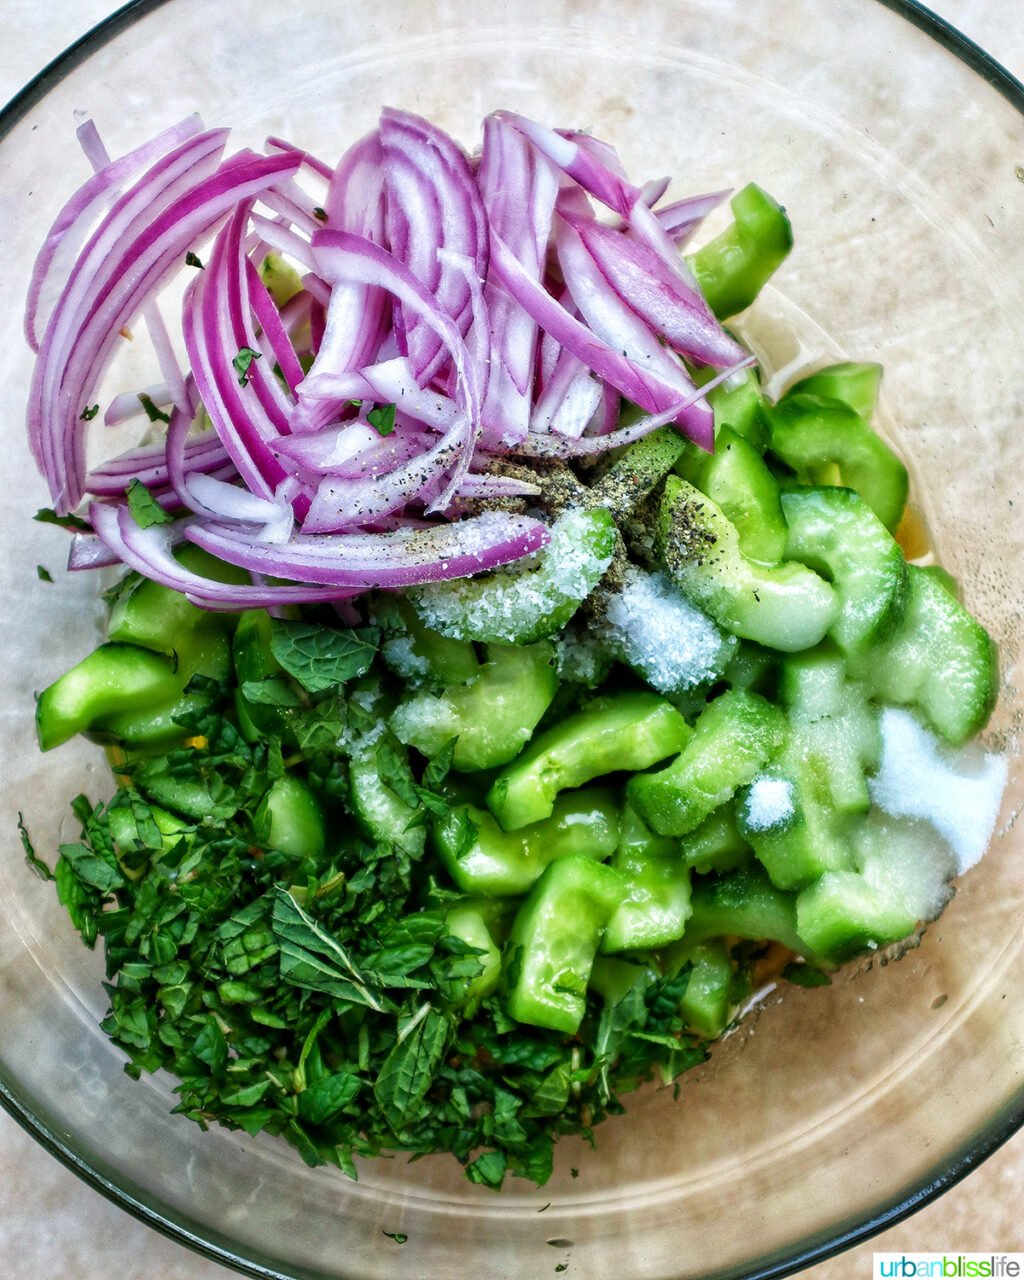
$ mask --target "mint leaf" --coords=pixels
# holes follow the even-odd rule
[[[269,677],[262,680],[244,682],[241,686],[241,693],[247,701],[254,704],[277,707],[300,707],[304,705],[302,697],[289,680],[281,677]]]
[[[97,415],[99,411],[99,404],[97,403],[83,409],[80,415],[80,420],[88,422],[94,419]]]
[[[54,580],[51,573],[41,564],[37,566],[37,576],[40,581],[52,584]]]
[[[23,816],[19,811],[17,819],[17,825],[25,857],[26,862],[40,879],[46,881],[53,880],[54,876],[47,864],[38,857],[24,823]]]
[[[242,346],[232,361],[232,365],[238,377],[239,386],[243,388],[247,386],[249,381],[248,373],[254,360],[261,358],[261,353],[247,346]]]
[[[396,405],[392,403],[382,406],[376,406],[367,412],[367,422],[382,436],[387,436],[393,432],[395,425]]]
[[[386,1003],[370,990],[367,980],[351,959],[342,944],[321,929],[286,890],[277,885],[274,890],[272,917],[272,930],[279,949],[280,972],[282,979],[297,986],[324,992],[354,1004],[360,1004],[381,1013]]]
[[[345,630],[327,627],[312,623],[275,619],[272,623],[271,652],[286,672],[311,694],[322,693],[366,673],[372,664],[380,639],[379,629],[371,627]]]
[[[375,762],[378,774],[382,782],[401,800],[412,809],[417,805],[417,791],[410,768],[403,752],[399,752],[386,736],[378,745],[375,754]]]
[[[160,524],[172,523],[174,518],[159,505],[145,485],[137,478],[133,478],[129,483],[126,494],[128,507],[137,524],[144,529]]]
[[[200,269],[204,269],[204,265],[200,258],[192,251],[188,251],[185,256],[185,265]]]
[[[362,1082],[358,1076],[343,1071],[321,1078],[299,1095],[299,1114],[305,1120],[315,1125],[329,1124],[352,1103],[362,1087]]]
[[[374,1095],[392,1131],[397,1135],[416,1117],[442,1063],[447,1049],[450,1029],[448,1017],[427,1006],[426,1012],[394,1047],[383,1063],[374,1086]]]
[[[500,1189],[508,1164],[507,1156],[502,1151],[489,1151],[484,1153],[466,1167],[466,1174],[470,1181],[496,1190]]]
[[[148,394],[144,393],[139,393],[137,397],[149,421],[153,423],[159,422],[166,423],[170,423],[170,415],[159,408]]]
[[[66,515],[59,515],[51,508],[40,508],[32,518],[37,522],[54,525],[69,531],[91,533],[93,532],[91,524],[87,521],[79,517],[70,514]]]

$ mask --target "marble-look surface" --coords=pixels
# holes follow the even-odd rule
[[[235,1272],[201,1258],[138,1222],[85,1185],[38,1146],[0,1110],[0,1275],[3,1280],[184,1280],[224,1280]],[[873,1251],[1005,1252],[1024,1249],[1024,1227],[1019,1203],[1024,1185],[1024,1136],[1022,1132],[954,1189],[911,1218],[843,1255],[802,1272],[802,1280],[840,1280],[871,1276]],[[0,102],[5,101],[51,58],[114,9],[107,0],[0,0],[4,31],[0,54]],[[998,58],[1014,73],[1024,78],[1024,15],[1019,0],[933,0],[932,7]]]

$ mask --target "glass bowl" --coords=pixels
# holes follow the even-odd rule
[[[7,605],[0,873],[0,1094],[7,1108],[61,1159],[129,1210],[212,1257],[255,1275],[354,1280],[548,1277],[563,1267],[590,1280],[778,1276],[866,1236],[959,1178],[1024,1120],[1024,975],[1019,814],[1024,798],[1017,748],[1024,703],[1016,686],[1020,658],[1024,448],[1019,352],[1024,348],[1024,243],[1019,234],[1022,89],[975,49],[914,5],[863,0],[542,0],[238,1],[219,8],[201,0],[144,1],[128,7],[47,71],[10,106],[0,126],[0,242],[7,281],[0,358],[5,393],[2,584]],[[90,111],[115,154],[195,109],[248,145],[276,132],[332,159],[372,123],[384,102],[426,114],[473,146],[483,114],[504,105],[546,121],[589,128],[618,144],[632,175],[674,174],[681,192],[760,182],[790,208],[798,247],[741,327],[781,383],[795,371],[844,355],[884,363],[883,425],[910,464],[922,529],[1002,648],[1003,693],[985,740],[1011,756],[1011,777],[993,846],[942,917],[898,963],[854,963],[827,990],[772,992],[673,1094],[649,1087],[596,1132],[596,1151],[572,1140],[559,1144],[554,1179],[540,1190],[515,1182],[499,1195],[466,1183],[450,1158],[366,1162],[357,1181],[305,1167],[286,1145],[197,1127],[168,1113],[174,1099],[166,1079],[130,1080],[97,1025],[105,1010],[100,957],[81,948],[51,890],[26,870],[14,824],[19,810],[44,857],[69,833],[67,798],[109,787],[98,751],[76,742],[45,758],[34,750],[31,695],[95,643],[97,584],[85,574],[43,585],[36,564],[57,568],[66,550],[63,534],[30,521],[47,496],[27,456],[20,419],[31,366],[19,319],[31,262],[54,212],[87,172],[74,138],[75,111]]]

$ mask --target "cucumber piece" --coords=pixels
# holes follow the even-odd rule
[[[796,896],[777,889],[762,870],[754,866],[726,874],[707,877],[695,882],[691,899],[693,911],[682,944],[687,947],[710,938],[731,937],[760,941],[765,940],[776,941],[801,955],[806,950],[796,927]]]
[[[780,695],[794,729],[800,753],[810,760],[827,788],[828,802],[838,814],[865,812],[870,804],[866,775],[876,768],[880,759],[881,741],[877,708],[869,703],[863,686],[846,678],[846,663],[840,655],[826,645],[806,654],[792,656],[784,662],[780,683]]]
[[[667,477],[657,525],[658,549],[667,572],[685,596],[733,634],[788,653],[818,644],[839,614],[839,601],[832,587],[811,570],[795,561],[772,566],[756,563],[742,554],[736,529],[713,501],[678,476]]]
[[[774,769],[756,779],[751,788],[740,796],[737,806],[739,832],[750,844],[773,884],[783,890],[795,890],[809,884],[828,871],[850,868],[853,864],[852,853],[844,835],[844,824],[833,808],[827,780],[812,752],[806,750],[797,733],[791,730],[787,751]],[[774,789],[765,797],[764,789]]]
[[[666,427],[655,431],[626,448],[610,467],[593,485],[591,491],[594,504],[608,511],[616,521],[626,518],[647,498],[690,446],[686,438],[673,428]]]
[[[840,610],[828,632],[846,654],[861,655],[892,629],[902,616],[907,594],[907,573],[903,552],[873,511],[854,490],[832,487],[795,487],[782,490],[782,507],[788,528],[786,556],[828,575],[839,598]]]
[[[367,835],[376,842],[393,845],[415,858],[423,854],[426,835],[425,827],[417,821],[419,811],[405,802],[381,779],[376,762],[376,750],[383,738],[383,734],[372,734],[354,746],[349,765],[349,785],[352,812]],[[392,740],[391,747],[401,761],[408,761],[403,747]]]
[[[516,1021],[570,1034],[576,1033],[584,1015],[587,984],[603,933],[624,893],[623,877],[611,868],[575,854],[557,859],[545,871],[518,912],[505,950],[509,989],[506,1011]]]
[[[750,846],[739,831],[734,804],[728,803],[714,810],[696,829],[678,839],[679,854],[685,864],[700,874],[730,871],[749,863],[753,856]]]
[[[692,946],[673,959],[681,958],[691,966],[685,992],[680,1001],[680,1010],[690,1030],[708,1039],[718,1039],[728,1024],[732,1007],[732,990],[734,971],[728,947],[720,938]]]
[[[46,751],[65,742],[78,733],[100,731],[104,722],[120,713],[129,714],[139,707],[164,707],[180,697],[181,685],[172,661],[166,656],[132,644],[105,642],[39,694],[35,716],[38,742],[41,750]]]
[[[908,475],[905,467],[892,450],[859,414],[847,404],[818,395],[795,391],[784,396],[769,412],[772,452],[796,472],[802,481],[818,484],[838,483],[859,493],[890,532],[896,529],[904,511],[908,489]]]
[[[736,373],[708,393],[708,400],[713,410],[717,437],[723,427],[728,427],[759,453],[763,453],[769,439],[769,428],[766,403],[757,371],[751,367]]]
[[[665,835],[683,835],[696,829],[714,810],[732,798],[738,788],[750,782],[783,745],[786,723],[779,709],[757,694],[736,689],[727,691],[709,705],[697,721],[692,738],[672,764],[656,772],[637,775],[628,781],[627,794],[630,803],[655,832]]]
[[[875,362],[844,361],[824,367],[811,374],[800,379],[788,388],[783,398],[806,394],[840,402],[848,406],[863,419],[870,423],[876,408],[883,367]]]
[[[481,953],[477,958],[480,964],[480,972],[477,976],[460,980],[464,983],[464,990],[458,1002],[470,1016],[482,1000],[494,993],[498,986],[501,974],[501,954],[482,913],[472,901],[452,906],[445,914],[445,924],[449,934]]]
[[[119,590],[111,606],[107,627],[107,638],[111,641],[136,644],[157,652],[173,655],[182,636],[197,629],[213,629],[227,634],[233,631],[240,616],[236,613],[204,610],[190,603],[184,594],[132,573],[127,585]],[[219,582],[242,584],[252,581],[246,571],[225,563],[193,544],[186,543],[175,551],[175,559],[192,572]]]
[[[453,766],[464,773],[485,770],[506,764],[518,755],[548,708],[558,688],[553,646],[547,641],[526,646],[487,645],[485,663],[478,667],[478,674],[465,684],[452,686],[437,694],[425,691],[408,695],[391,714],[390,727],[398,739],[432,759],[451,739],[455,738]]]
[[[598,635],[610,652],[640,675],[649,686],[664,694],[676,694],[707,687],[723,675],[739,644],[735,637],[724,633],[708,615],[688,600],[663,573],[650,574],[631,565],[624,570],[619,591],[606,595]]]
[[[255,814],[254,824],[258,837],[270,847],[296,858],[317,858],[323,853],[325,842],[325,826],[323,813],[318,801],[306,784],[294,776],[284,775],[275,781],[264,796]]]
[[[627,803],[623,815],[620,838],[611,865],[624,876],[626,884],[625,894],[607,926],[601,950],[606,953],[662,947],[681,938],[691,911],[690,869],[679,858],[677,842],[653,833]]]
[[[693,734],[683,717],[668,701],[650,692],[632,692],[598,697],[579,712],[541,734],[522,755],[501,772],[488,793],[487,804],[505,831],[515,830],[548,817],[553,812],[556,796],[563,790],[582,786],[594,778],[615,772],[641,770],[679,752]]]
[[[838,963],[861,951],[899,941],[913,933],[919,923],[937,918],[953,893],[948,883],[956,869],[951,851],[920,823],[888,817],[874,810],[860,824],[853,837],[857,865],[855,870],[829,873],[797,895],[797,927],[807,950],[830,963]]]
[[[455,640],[427,627],[407,600],[397,595],[382,595],[375,598],[371,607],[371,618],[382,630],[381,656],[393,672],[410,684],[426,683],[444,686],[463,683],[479,673],[480,666],[473,643],[467,641]]]
[[[717,505],[736,530],[740,550],[748,558],[772,565],[783,559],[786,550],[787,530],[780,499],[779,486],[757,450],[726,426],[717,433],[714,453],[702,455],[701,465],[683,474]]]
[[[610,792],[597,789],[570,792],[557,797],[551,817],[513,832],[504,832],[490,812],[469,804],[435,820],[432,830],[432,847],[456,884],[465,893],[487,898],[525,895],[547,867],[557,857],[577,854],[603,861],[613,853],[619,844],[618,808]],[[462,852],[463,812],[478,830],[471,848]]]
[[[958,746],[978,734],[987,722],[995,702],[998,685],[998,653],[990,636],[946,587],[945,583],[932,572],[912,565],[908,567],[908,595],[901,625],[886,641],[860,657],[851,668],[872,695],[885,702],[917,707],[940,736]]]
[[[618,535],[613,517],[605,508],[566,511],[553,525],[549,542],[530,563],[500,570],[481,578],[431,584],[408,589],[407,595],[425,625],[456,640],[524,645],[553,634],[566,624],[600,581],[611,562]]]
[[[751,304],[763,286],[789,253],[793,243],[792,227],[784,209],[758,185],[748,183],[730,201],[734,223],[714,239],[691,255],[688,260],[709,305],[719,319],[725,319],[743,310]]]

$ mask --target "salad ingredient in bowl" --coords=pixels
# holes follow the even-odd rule
[[[190,119],[112,162],[90,123],[79,132],[97,171],[60,214],[36,263],[25,328],[38,354],[29,413],[30,441],[55,505],[44,517],[73,528],[72,567],[128,566],[108,595],[107,640],[39,696],[36,727],[44,750],[82,732],[105,745],[118,785],[110,802],[74,801],[82,837],[59,846],[55,888],[85,942],[105,946],[110,1006],[103,1029],[128,1054],[130,1074],[166,1069],[191,1120],[284,1136],[310,1164],[329,1162],[356,1176],[356,1158],[391,1151],[454,1154],[472,1181],[499,1188],[508,1172],[544,1183],[559,1135],[584,1134],[648,1079],[670,1083],[701,1061],[754,991],[776,977],[815,986],[851,956],[908,940],[949,901],[951,880],[984,852],[1002,796],[1006,762],[974,745],[996,699],[995,647],[941,568],[908,560],[898,540],[908,492],[906,468],[872,425],[881,370],[874,363],[833,363],[769,399],[750,354],[722,322],[749,306],[792,244],[787,214],[756,185],[731,198],[732,223],[687,257],[681,254],[721,195],[663,203],[667,182],[635,186],[606,142],[500,111],[486,119],[478,158],[419,116],[391,111],[332,168],[281,139],[223,159],[226,135]],[[143,323],[163,381],[100,400],[116,347]],[[128,452],[93,460],[101,408],[106,424],[139,417],[145,434]],[[184,273],[182,365],[163,316],[163,292]]]

